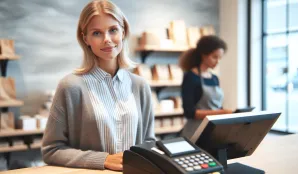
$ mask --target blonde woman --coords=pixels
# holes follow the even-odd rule
[[[135,65],[127,56],[127,41],[129,33],[129,28],[127,20],[119,8],[111,2],[107,0],[94,0],[87,4],[81,13],[77,31],[77,39],[84,52],[84,57],[82,67],[75,72],[63,78],[58,85],[51,109],[49,118],[43,139],[42,150],[43,159],[47,164],[71,167],[98,169],[108,169],[121,171],[123,168],[122,163],[123,151],[128,149],[132,146],[146,141],[155,140],[154,133],[154,118],[152,110],[151,92],[149,86],[144,80],[137,76],[130,73],[127,69],[131,68]]]

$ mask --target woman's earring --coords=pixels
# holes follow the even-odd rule
[[[91,49],[91,47],[92,46],[88,45],[88,48]]]

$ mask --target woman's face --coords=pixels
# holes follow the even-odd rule
[[[94,54],[102,60],[107,61],[111,60],[117,57],[121,51],[122,49],[122,41],[124,37],[124,32],[122,28],[119,24],[117,20],[116,20],[111,16],[106,14],[103,14],[99,15],[93,16],[90,22],[87,26],[87,33],[84,37],[84,40],[87,45],[91,46],[91,48]]]
[[[220,48],[219,48],[215,50],[214,51],[207,55],[203,55],[202,58],[203,58],[202,63],[208,67],[209,68],[210,68],[214,69],[223,56],[224,54],[224,49]]]

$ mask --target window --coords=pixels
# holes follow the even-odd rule
[[[263,82],[262,86],[263,90],[263,109],[271,111],[282,112],[282,114],[275,124],[273,130],[285,132],[291,132],[295,133],[298,132],[298,19],[298,0],[263,0],[263,68]]]

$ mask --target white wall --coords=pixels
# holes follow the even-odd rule
[[[220,82],[225,94],[224,108],[234,109],[239,107],[243,107],[247,106],[247,57],[246,59],[247,53],[247,42],[246,38],[247,30],[247,2],[244,0],[221,0],[219,5],[220,30],[220,37],[226,41],[228,45],[228,50],[225,56],[222,60],[220,64]]]

